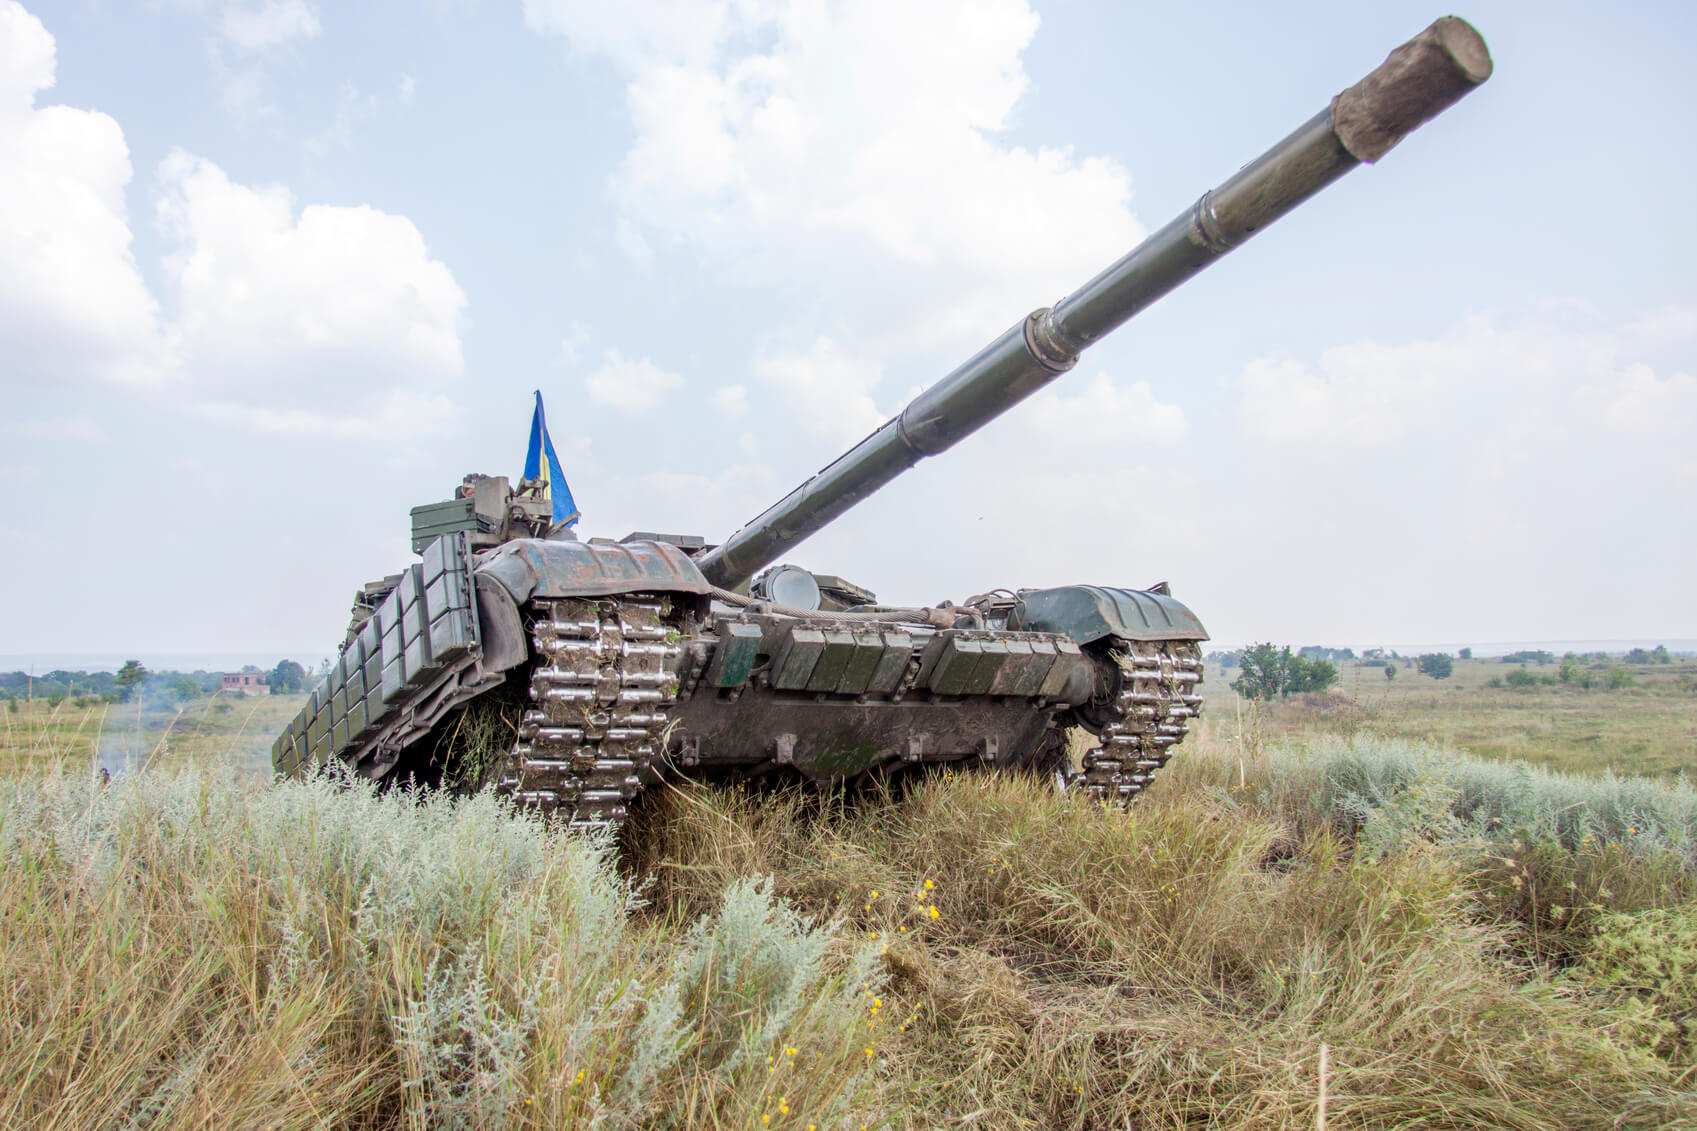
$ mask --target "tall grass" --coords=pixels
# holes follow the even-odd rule
[[[0,1126],[513,1126],[745,1123],[779,1098],[765,1056],[805,1049],[809,1070],[783,1095],[784,1107],[847,1118],[865,1106],[870,1079],[860,1037],[861,999],[876,975],[852,946],[836,948],[833,926],[804,923],[762,884],[734,884],[693,928],[677,931],[633,917],[637,896],[612,870],[607,843],[567,835],[505,810],[486,794],[463,802],[292,782],[255,792],[226,779],[191,772],[172,777],[137,775],[98,789],[83,778],[0,784],[4,999],[0,1013]]]
[[[820,815],[808,797],[682,790],[643,814],[637,867],[653,871],[659,902],[695,911],[738,874],[775,873],[779,891],[822,914],[842,906],[862,936],[888,947],[892,1005],[906,1021],[887,1071],[903,1091],[898,1126],[933,1127],[970,1117],[973,1126],[1313,1126],[1320,1044],[1331,1048],[1330,1126],[1659,1127],[1697,1116],[1667,1063],[1642,1041],[1622,1034],[1621,1000],[1516,960],[1507,929],[1483,915],[1462,860],[1412,843],[1377,858],[1354,852],[1334,830],[1314,827],[1293,845],[1288,825],[1193,792],[1161,791],[1123,814],[1073,802],[1008,778],[934,781],[897,801]]]
[[[1694,903],[1673,837],[1683,802],[1620,783],[1619,803],[1569,847],[1561,817],[1542,841],[1527,834],[1565,795],[1479,775],[1447,754],[1365,740],[1293,753],[1206,745],[1127,812],[1101,808],[1021,779],[947,775],[877,798],[680,785],[647,794],[617,845],[543,825],[490,799],[376,794],[354,783],[284,783],[257,791],[216,773],[137,774],[101,788],[79,775],[0,783],[0,1126],[699,1127],[810,1128],[1315,1126],[1324,1045],[1328,1127],[1697,1127],[1691,1080]],[[1610,860],[1607,884],[1641,885],[1637,895],[1540,928],[1566,941],[1553,964],[1504,893],[1535,847],[1553,861]],[[1647,816],[1650,833],[1615,836],[1606,822]]]

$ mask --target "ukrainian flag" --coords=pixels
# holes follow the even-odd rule
[[[579,520],[580,515],[564,475],[546,426],[543,402],[539,389],[535,394],[536,401],[523,477],[539,487],[541,496],[552,500],[552,524],[570,526]]]

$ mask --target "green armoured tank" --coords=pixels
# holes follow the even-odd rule
[[[923,457],[938,454],[1071,368],[1089,345],[1359,163],[1376,161],[1405,135],[1485,80],[1493,68],[1484,42],[1467,22],[1446,16],[1394,52],[1367,77],[1071,295],[1030,315],[913,400],[902,412],[721,543],[649,533],[582,541],[556,522],[536,483],[470,475],[449,500],[413,511],[415,564],[357,592],[352,626],[335,663],[273,748],[276,771],[298,776],[336,759],[368,779],[438,780],[446,773],[486,779],[518,803],[588,825],[617,825],[637,792],[669,775],[790,773],[828,784],[928,765],[1035,771],[1104,801],[1131,799],[1172,755],[1200,706],[1202,623],[1162,585],[1149,589],[1089,585],[997,591],[927,608],[883,607],[873,593],[841,578],[776,563],[798,544]],[[1097,739],[1076,768],[1069,764],[1066,735],[1081,726]],[[494,744],[496,763],[469,772],[456,761]]]

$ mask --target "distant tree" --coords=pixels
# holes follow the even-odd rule
[[[1393,666],[1387,664],[1384,668],[1384,673],[1388,681],[1395,679],[1397,669]]]
[[[1446,653],[1428,653],[1418,657],[1417,662],[1420,672],[1436,680],[1448,678],[1453,674],[1453,658]]]
[[[1352,660],[1356,658],[1352,649],[1310,645],[1301,647],[1296,654],[1307,660],[1322,659],[1334,661]]]
[[[1582,669],[1570,653],[1561,660],[1556,679],[1563,683],[1574,683],[1579,676]]]
[[[1231,683],[1232,688],[1244,697],[1253,700],[1267,700],[1288,695],[1288,663],[1290,656],[1289,647],[1282,650],[1269,643],[1261,643],[1242,650],[1238,656],[1240,675]]]
[[[1609,667],[1605,675],[1606,686],[1611,690],[1618,690],[1633,686],[1636,681],[1635,675],[1627,668],[1619,665]]]
[[[269,672],[268,681],[273,693],[286,693],[299,692],[304,688],[306,680],[306,670],[302,665],[292,660],[283,659]]]
[[[1458,658],[1464,660],[1468,660],[1472,659],[1473,655],[1471,647],[1463,647],[1458,654]]]
[[[173,671],[155,673],[143,690],[149,701],[161,704],[179,704],[201,697],[204,693],[200,680],[189,674]]]
[[[131,659],[125,661],[113,679],[121,701],[128,701],[135,693],[136,689],[147,681],[151,674],[139,660]]]
[[[1336,683],[1339,674],[1336,666],[1330,660],[1324,659],[1305,660],[1301,657],[1294,657],[1292,668],[1292,692],[1324,692]]]
[[[1505,681],[1508,686],[1519,688],[1528,688],[1536,686],[1539,682],[1538,677],[1528,670],[1524,664],[1507,674]]]
[[[1293,654],[1290,648],[1264,643],[1243,650],[1240,656],[1241,675],[1230,686],[1246,698],[1261,700],[1287,697],[1292,693],[1325,691],[1335,683],[1338,677],[1337,666],[1324,659],[1310,660]]]

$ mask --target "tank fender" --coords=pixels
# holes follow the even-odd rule
[[[486,578],[499,583],[517,605],[534,598],[609,596],[637,592],[679,592],[707,596],[712,588],[684,551],[668,543],[645,541],[600,544],[561,540],[516,539],[480,556],[473,571],[480,583]]]
[[[524,662],[528,655],[527,638],[517,604],[504,586],[493,577],[474,575],[477,611],[481,640],[480,666],[485,672],[492,673],[506,671]]]
[[[1079,585],[1047,589],[1023,591],[1007,623],[1010,629],[1066,634],[1082,646],[1108,636],[1135,641],[1172,640],[1207,640],[1209,635],[1194,612],[1165,592],[1165,585],[1147,591]]]

